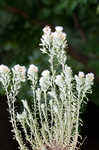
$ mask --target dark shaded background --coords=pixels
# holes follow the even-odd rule
[[[29,64],[33,63],[39,66],[40,72],[44,68],[46,69],[48,66],[47,61],[47,57],[42,56],[39,50],[39,43],[42,32],[42,28],[46,25],[50,25],[53,29],[56,25],[60,25],[64,27],[65,32],[67,33],[67,37],[69,45],[67,50],[68,58],[68,63],[72,68],[75,74],[79,71],[84,71],[85,73],[92,72],[95,74],[95,83],[93,89],[93,95],[89,96],[89,101],[87,106],[85,110],[81,116],[83,120],[84,124],[81,131],[83,137],[87,136],[87,140],[84,143],[82,149],[87,150],[99,150],[99,125],[98,121],[99,109],[99,4],[98,0],[57,0],[52,0],[54,1],[48,0],[0,0],[0,64],[4,64],[10,67],[16,64],[25,65],[27,68]],[[8,120],[9,116],[7,109],[7,103],[6,96],[4,96],[4,92],[0,85],[0,150],[17,150],[18,146],[14,139],[12,141],[11,125]],[[22,92],[24,93],[28,88],[27,86]]]

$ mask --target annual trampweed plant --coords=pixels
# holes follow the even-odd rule
[[[63,28],[59,26],[56,27],[54,32],[51,31],[50,27],[46,26],[43,30],[43,34],[41,40],[40,47],[41,45],[41,52],[48,55],[50,59],[48,59],[50,66],[49,70],[44,70],[41,74],[40,80],[38,77],[38,69],[36,65],[31,64],[26,72],[26,68],[24,66],[16,65],[11,69],[4,65],[0,65],[0,80],[4,89],[5,89],[7,97],[11,121],[15,137],[18,142],[20,150],[77,150],[78,137],[80,136],[78,130],[80,124],[82,123],[79,117],[81,105],[86,101],[86,94],[91,92],[91,87],[93,84],[94,75],[92,73],[88,73],[86,76],[83,72],[79,72],[78,75],[73,75],[71,68],[66,64],[67,57],[65,49],[67,48],[67,42],[66,35],[63,31]],[[22,99],[23,107],[24,108],[22,113],[18,113],[15,104],[18,98],[18,94],[21,87],[21,83],[26,81],[28,79],[31,87],[33,100],[31,106],[29,105],[27,100]]]

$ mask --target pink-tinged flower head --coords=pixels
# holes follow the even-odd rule
[[[38,72],[38,67],[37,67],[33,64],[32,63],[29,67],[28,72],[28,74],[31,74],[35,72],[35,73]]]
[[[19,64],[17,65],[15,65],[12,69],[12,71],[16,78],[17,79],[23,82],[25,81],[26,68],[24,66],[20,66]]]
[[[50,34],[51,32],[51,28],[49,26],[45,26],[43,29],[44,34]]]
[[[10,70],[7,66],[3,65],[0,65],[0,73],[9,73],[10,71]]]

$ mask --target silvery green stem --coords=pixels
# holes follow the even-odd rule
[[[53,108],[52,110],[53,100],[51,104],[50,103],[51,111],[51,139],[55,138],[53,136],[53,125],[54,121],[53,114]]]
[[[34,116],[36,120],[36,101],[35,90],[35,86],[32,86],[33,93],[33,97],[34,109]]]
[[[33,149],[35,148],[35,147],[31,138],[28,134],[26,124],[25,120],[23,119],[24,120],[20,120],[20,122],[23,128],[25,135],[26,139],[30,144]]]
[[[30,126],[31,132],[31,136],[34,135],[35,140],[38,144],[39,145],[41,140],[40,139],[38,132],[37,125],[37,121],[34,117],[33,119],[33,116],[30,111],[29,107],[27,107],[27,110],[29,114]]]

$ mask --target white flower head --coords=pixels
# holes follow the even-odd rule
[[[70,67],[66,65],[65,67],[65,71],[70,74],[72,73],[72,71]]]
[[[67,33],[62,32],[62,31],[57,29],[57,31],[53,32],[52,33],[52,44],[54,49],[56,49],[60,54],[60,48],[64,49],[67,45],[66,34]]]
[[[84,73],[83,72],[79,72],[79,74],[77,75],[75,75],[76,84],[76,88],[78,92],[79,93],[84,89],[85,81]]]
[[[14,74],[17,79],[23,82],[25,81],[26,70],[25,66],[21,66],[18,64],[19,65],[15,65],[12,69],[13,74]]]
[[[29,73],[30,75],[34,73],[37,73],[38,71],[38,67],[33,64],[32,63],[29,67],[28,71],[28,75]]]
[[[50,74],[49,70],[45,70],[42,72],[42,76],[45,77],[49,77],[50,75]]]
[[[24,66],[20,66],[19,64],[17,65],[15,65],[13,69],[14,69],[14,71],[21,73],[25,74],[24,73],[26,72],[26,68]]]
[[[32,63],[29,67],[27,74],[29,81],[30,79],[33,83],[37,83],[34,81],[37,81],[38,75],[38,67],[33,64]]]
[[[39,81],[40,86],[43,91],[47,91],[51,83],[49,78],[43,77],[41,77]]]
[[[39,83],[41,87],[42,90],[45,91],[48,89],[51,84],[50,79],[50,72],[48,70],[44,70],[41,75],[42,75],[39,81]]]
[[[7,66],[3,65],[0,65],[0,81],[4,87],[8,87],[10,83],[11,78],[10,77],[10,70]]]
[[[91,87],[92,84],[93,86],[94,74],[92,73],[88,73],[86,76],[85,81],[85,85],[86,89],[90,89]]]
[[[84,78],[84,72],[79,72],[78,76],[81,78]]]
[[[44,34],[50,34],[51,32],[51,28],[49,26],[45,26],[43,29]]]
[[[42,46],[42,48],[40,49],[43,53],[47,53],[48,51],[47,47],[50,47],[51,42],[52,42],[51,29],[49,26],[46,26],[45,28],[44,26],[43,33],[41,40],[40,46]]]
[[[56,85],[60,86],[58,87],[63,87],[64,85],[64,81],[62,75],[57,75],[55,81]]]
[[[94,79],[94,74],[92,73],[88,73],[86,76],[86,80],[93,81]]]
[[[72,75],[72,71],[70,67],[66,65],[65,68],[65,72],[64,72],[66,77],[69,78],[70,76],[70,79]]]
[[[66,40],[66,34],[67,33],[63,32],[63,27],[61,26],[57,26],[55,27],[56,31],[52,33],[54,39],[57,38],[55,39],[60,39],[62,41]]]
[[[9,73],[10,71],[10,69],[5,65],[0,65],[0,73]]]
[[[85,81],[84,74],[83,72],[79,72],[79,74],[77,75],[75,75],[75,79],[77,83],[77,85],[81,86],[82,85],[83,85]]]
[[[55,28],[57,32],[62,32],[63,31],[63,27],[61,26],[56,26]]]
[[[62,43],[66,38],[66,34],[63,32],[56,32],[56,31],[52,33],[53,41],[54,41],[53,44],[55,44],[55,42],[60,42]],[[59,41],[59,40],[60,40],[61,41]]]

